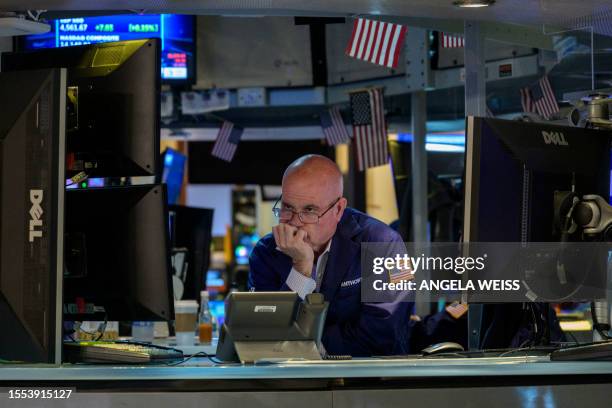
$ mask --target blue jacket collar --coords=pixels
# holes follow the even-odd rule
[[[360,263],[360,244],[352,239],[361,232],[362,228],[355,219],[356,211],[350,208],[346,208],[333,237],[330,252],[323,279],[320,291],[328,301],[333,298],[341,283],[344,278],[348,273],[352,264],[357,259]]]

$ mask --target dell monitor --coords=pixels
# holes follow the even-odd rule
[[[212,241],[212,235],[213,209],[188,207],[179,205],[170,205],[169,210],[169,225],[171,244],[171,248],[183,248],[187,249],[186,260],[186,272],[183,278],[184,289],[182,298],[199,300],[201,290],[205,288],[207,273],[210,263],[210,249]]]
[[[555,219],[555,191],[573,191],[580,196],[591,194],[610,197],[610,132],[578,128],[484,118],[468,117],[466,123],[465,205],[463,237],[465,243],[502,242],[526,243],[535,242],[560,242],[561,235]],[[484,311],[476,305],[470,305],[470,349],[481,348],[507,347],[514,332],[513,324],[519,324],[524,312],[520,303],[484,306]],[[538,269],[533,276],[535,281],[543,281],[547,284],[535,290],[530,289],[534,301],[561,301],[570,294],[573,300],[591,297],[594,289],[605,296],[606,280],[606,259],[601,259],[594,273],[587,274],[585,270],[569,269],[565,272],[567,283],[558,278],[558,270]],[[493,315],[498,316],[499,330],[490,325]],[[540,304],[541,313],[534,314],[548,316],[548,306]],[[545,322],[544,330],[548,330],[548,322]]]
[[[166,148],[162,155],[162,161],[163,169],[161,175],[161,181],[167,185],[168,197],[168,204],[177,204],[179,200],[184,181],[185,166],[187,161],[187,156],[176,150],[171,148]]]
[[[595,194],[605,197],[610,197],[610,132],[586,129],[503,120],[468,117],[467,122],[465,197],[464,242],[555,242],[560,240],[554,229],[553,199],[555,191],[569,191],[573,189],[578,195]]]
[[[66,173],[69,177],[83,171],[90,177],[152,176],[158,174],[159,149],[160,85],[160,62],[159,39],[143,39],[130,41],[104,43],[81,46],[10,53],[2,53],[2,71],[19,71],[33,69],[63,67],[68,69],[66,134],[67,132]]]
[[[63,218],[64,180],[63,175],[65,126],[66,70],[55,69],[0,73],[0,100],[4,101],[0,119],[0,321],[2,325],[0,332],[0,359],[37,363],[61,363],[61,303],[63,251]]]
[[[173,320],[173,302],[169,256],[168,221],[165,189],[163,185],[134,185],[126,187],[112,187],[66,190],[66,201],[64,296],[64,318],[68,321],[97,320]]]

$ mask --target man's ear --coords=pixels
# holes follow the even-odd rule
[[[336,219],[338,223],[342,217],[344,211],[347,206],[348,202],[347,202],[346,198],[342,197],[335,206],[337,210]]]

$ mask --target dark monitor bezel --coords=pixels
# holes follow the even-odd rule
[[[8,95],[23,97],[29,88],[39,83],[23,107],[18,100],[4,111],[4,115],[18,115],[14,123],[5,122],[2,127],[8,135],[13,132],[18,136],[36,134],[37,125],[41,130],[44,122],[51,129],[50,140],[32,140],[31,151],[27,145],[28,136],[20,138],[27,146],[15,146],[26,150],[11,152],[12,159],[19,161],[21,157],[26,157],[23,168],[4,173],[16,189],[24,190],[11,200],[13,205],[24,199],[23,215],[13,214],[13,221],[19,222],[19,217],[24,217],[21,231],[6,230],[11,236],[10,240],[3,240],[0,233],[0,245],[7,245],[12,260],[21,264],[22,270],[0,271],[0,275],[10,273],[14,279],[18,279],[24,290],[26,285],[24,279],[27,273],[34,280],[39,279],[37,295],[28,296],[22,293],[20,302],[31,302],[28,314],[40,313],[40,306],[44,311],[42,316],[34,321],[40,324],[38,328],[27,327],[32,321],[24,322],[25,304],[8,306],[6,297],[2,293],[2,309],[11,315],[5,317],[2,337],[9,341],[10,345],[1,356],[5,359],[60,364],[62,339],[62,289],[64,202],[65,107],[67,74],[65,68],[22,72],[9,72],[1,74],[14,89],[7,89]],[[43,190],[40,204],[42,212],[37,213],[40,224],[35,223],[34,228],[42,234],[31,237],[31,220],[37,221],[31,195],[33,189]],[[26,257],[18,261],[19,251],[27,252],[37,264],[36,270],[26,270]],[[43,92],[49,92],[50,109],[42,107]],[[10,197],[10,187],[0,185],[0,196]],[[41,172],[35,177],[27,177],[28,171]],[[4,135],[0,143],[0,149],[5,150]],[[0,222],[3,228],[13,228],[4,223]],[[31,115],[35,116],[36,125],[32,125],[32,120]],[[41,334],[44,339],[35,339],[36,334]],[[18,325],[10,328],[9,322]],[[31,194],[22,194],[29,189]],[[14,310],[20,307],[24,310]]]
[[[72,153],[81,153],[86,161],[98,162],[102,168],[91,166],[83,169],[91,177],[155,176],[159,174],[160,164],[160,64],[160,39],[149,39],[102,43],[70,47],[40,49],[42,50],[2,53],[2,71],[9,71],[45,68],[68,68],[68,87],[78,87],[79,106],[71,109],[80,113],[67,115],[67,158]],[[108,105],[116,108],[115,114],[122,122],[123,133],[112,132],[109,127],[111,122],[106,118]],[[115,60],[109,65],[98,63],[99,55],[114,56]],[[105,49],[121,47],[121,53]],[[67,174],[73,175],[80,171],[67,169]],[[116,136],[108,140],[108,134]],[[80,117],[86,111],[85,118]]]
[[[103,279],[104,272],[95,268],[90,272],[94,275],[87,277],[65,277],[64,282],[64,321],[100,320],[129,321],[169,321],[174,319],[174,297],[172,291],[172,276],[171,272],[168,224],[168,209],[165,185],[161,184],[67,190],[66,194],[66,211],[82,206],[76,205],[107,197],[120,199],[128,197],[132,199],[138,194],[142,197],[132,205],[133,216],[140,219],[132,219],[134,223],[127,226],[127,231],[135,225],[140,226],[140,231],[133,234],[143,236],[150,240],[155,238],[156,248],[141,246],[137,248],[132,259],[115,259],[104,265],[111,265],[117,262],[123,262],[133,266],[131,274],[123,270],[129,276],[121,275],[116,271],[108,274],[113,278],[117,278],[117,282]],[[85,302],[91,301],[95,306],[104,306],[106,311],[96,311],[84,313],[74,312],[74,305],[78,293],[86,295]],[[67,218],[65,234],[74,233],[75,228],[71,223],[88,223],[88,219],[81,221]],[[125,285],[119,295],[131,297],[123,300],[113,293],[105,295],[117,288],[117,284]],[[138,245],[129,237],[119,237],[124,241],[124,245]],[[87,216],[87,209],[83,209],[83,213],[67,214],[71,217]],[[123,254],[120,250],[118,253],[108,253],[109,257],[119,257]],[[156,285],[157,290],[150,294],[149,285]],[[91,221],[91,225],[99,226],[100,221]],[[96,256],[99,261],[101,251],[99,247]],[[161,247],[162,251],[155,253],[150,253]],[[151,266],[156,255],[158,262]],[[88,268],[95,259],[86,263]],[[107,202],[106,206],[112,206],[113,202]],[[66,265],[70,261],[70,257],[66,257]],[[155,269],[155,275],[150,271],[151,267]],[[140,210],[133,209],[140,204]],[[157,225],[149,225],[153,220]],[[69,250],[67,237],[66,250]],[[108,246],[112,252],[113,245]],[[147,304],[155,308],[147,308]],[[104,287],[104,293],[99,292]],[[132,264],[140,261],[139,265]],[[155,299],[148,298],[155,295]]]

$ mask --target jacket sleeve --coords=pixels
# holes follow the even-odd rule
[[[401,301],[398,297],[396,301],[385,303],[361,303],[361,311],[358,318],[349,322],[332,324],[326,327],[323,337],[323,342],[328,354],[349,354],[353,356],[362,356],[404,354],[408,353],[408,324],[409,316],[413,309],[414,302]],[[395,234],[386,237],[386,241],[390,244],[389,248],[396,248],[397,243],[403,243],[399,235]]]
[[[249,266],[248,287],[250,291],[291,291],[282,278],[280,272],[280,268],[282,268],[282,260],[279,260],[279,254],[273,253],[275,247],[273,239],[271,239],[272,245],[266,245],[265,237],[257,243],[249,258]]]
[[[401,354],[407,354],[407,316],[410,305],[404,303],[367,303],[362,306],[361,316],[357,320],[343,325],[339,324],[334,324],[326,327],[323,337],[323,343],[328,354],[347,354],[358,357],[363,356]]]

